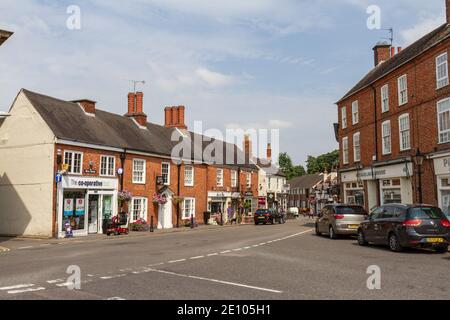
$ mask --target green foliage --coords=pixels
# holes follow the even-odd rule
[[[279,165],[282,172],[286,175],[288,181],[294,177],[301,176],[306,174],[306,172],[303,166],[299,165],[298,166],[294,166],[292,160],[288,154],[286,153],[281,153],[279,156]]]
[[[340,151],[336,150],[335,151],[320,155],[318,157],[308,156],[307,163],[307,170],[308,174],[313,174],[320,173],[326,171],[330,171],[338,165],[339,161],[339,152]]]

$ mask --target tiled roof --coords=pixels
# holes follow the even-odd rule
[[[450,26],[446,23],[421,38],[404,49],[399,53],[387,61],[380,64],[373,69],[364,77],[343,97],[336,103],[339,103],[352,95],[365,88],[411,60],[448,38],[450,34]]]
[[[146,129],[141,129],[131,118],[96,109],[94,117],[86,115],[78,104],[58,99],[23,89],[22,91],[47,124],[58,139],[90,144],[107,147],[112,147],[134,151],[149,153],[161,156],[171,156],[173,148],[179,141],[172,141],[172,134],[179,129],[166,127],[152,123],[147,123]],[[242,164],[238,163],[238,156],[243,158],[242,150],[235,145],[231,145],[223,142],[223,150],[219,150],[214,156],[216,160],[215,164],[227,163],[223,165],[258,170],[255,165],[246,161]],[[199,134],[195,140],[195,133],[185,130],[178,130],[191,138],[191,156],[186,155],[182,158],[199,161],[208,162],[203,156],[203,152],[195,152],[195,149],[204,151],[207,146],[211,144],[210,138],[206,140]],[[234,162],[226,163],[226,151],[234,149]]]
[[[319,174],[313,174],[311,175],[307,175],[296,177],[288,181],[287,184],[289,184],[291,190],[296,188],[303,189],[309,189],[315,186],[315,185],[323,180],[323,175]]]

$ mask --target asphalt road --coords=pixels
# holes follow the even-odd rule
[[[26,246],[12,246],[11,250],[0,254],[0,299],[204,299],[208,300],[297,299],[450,299],[450,254],[436,254],[428,251],[410,250],[403,253],[393,253],[383,247],[359,247],[354,239],[331,240],[313,235],[311,219],[291,220],[285,225],[256,226],[252,225],[198,230],[147,236],[84,240],[46,243],[29,241]],[[381,290],[371,290],[367,289],[367,268],[372,265],[378,265],[381,271]],[[67,268],[72,265],[79,266],[81,273],[81,289],[69,290]]]

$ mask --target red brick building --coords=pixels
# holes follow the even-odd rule
[[[218,140],[224,148],[215,151],[215,160],[211,162],[205,150],[209,143],[200,135],[187,131],[184,106],[164,108],[165,122],[164,126],[148,122],[143,105],[143,93],[128,93],[128,110],[124,116],[99,110],[93,100],[65,101],[22,89],[10,110],[11,115],[0,124],[2,143],[0,150],[0,200],[7,227],[0,230],[0,234],[19,235],[63,236],[65,222],[70,221],[76,236],[102,232],[104,219],[116,214],[121,208],[130,211],[131,222],[142,218],[148,222],[153,221],[156,228],[173,228],[194,216],[197,222],[204,223],[203,215],[205,211],[221,212],[225,221],[228,206],[238,207],[246,202],[257,202],[258,168],[247,158],[242,164],[236,160],[244,157],[242,150],[235,145],[228,145]],[[132,193],[131,200],[119,206],[119,200],[122,190]],[[234,161],[226,164],[226,150],[234,150]],[[160,201],[153,201],[159,196]]]
[[[347,203],[361,203],[368,209],[377,205],[395,202],[406,203],[421,202],[438,205],[448,214],[450,199],[450,92],[448,70],[448,53],[450,45],[450,1],[446,0],[447,22],[404,49],[392,47],[385,43],[379,43],[373,48],[375,67],[342,98],[337,102],[339,118],[338,135],[341,155],[340,164],[340,179],[342,183],[342,200]]]

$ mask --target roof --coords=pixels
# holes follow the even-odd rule
[[[348,92],[336,103],[339,103],[361,90],[369,86],[381,78],[385,76],[421,54],[435,46],[449,37],[450,33],[450,26],[446,23],[427,34],[415,42],[404,49],[399,53],[390,59],[378,65],[367,74]]]
[[[182,132],[186,138],[190,138],[191,154],[183,155],[183,158],[198,161],[210,163],[208,159],[204,159],[204,152],[195,152],[197,146],[203,151],[212,142],[210,137],[205,141],[204,137],[186,130],[180,130],[176,128],[169,128],[152,123],[147,123],[146,129],[141,129],[132,118],[100,110],[96,108],[95,117],[86,115],[84,111],[77,103],[58,99],[24,89],[22,91],[58,139],[90,144],[106,147],[112,147],[164,156],[172,157],[172,150],[179,143],[178,139],[172,141],[172,134],[179,138]],[[223,149],[217,149],[211,164],[234,166],[255,170],[259,169],[253,164],[246,161],[238,162],[238,157],[244,158],[242,151],[235,145],[212,139],[213,142],[223,143]],[[232,163],[225,164],[227,150],[234,150],[234,158]]]
[[[288,181],[287,184],[289,184],[291,190],[299,188],[300,189],[309,189],[313,187],[323,179],[323,175],[319,174],[314,174],[310,175],[307,175],[296,177]]]
[[[268,175],[274,175],[283,177],[287,177],[286,176],[282,170],[275,164],[272,162],[267,161],[269,160],[263,160],[259,158],[256,159],[258,167],[262,170]]]
[[[0,28],[0,46],[14,33],[12,32],[7,31],[5,30],[1,30]]]

